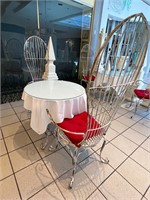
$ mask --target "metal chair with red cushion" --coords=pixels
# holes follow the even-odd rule
[[[59,141],[64,142],[69,150],[72,157],[73,165],[74,165],[70,183],[68,187],[72,188],[74,180],[74,177],[77,166],[77,161],[80,154],[84,152],[87,148],[91,148],[95,146],[102,141],[99,156],[100,154],[100,162],[108,163],[108,159],[103,159],[101,155],[106,142],[105,136],[110,125],[118,109],[124,100],[128,90],[133,84],[141,69],[143,64],[147,49],[148,39],[148,25],[144,15],[140,13],[131,16],[120,22],[117,26],[108,36],[98,51],[92,66],[90,70],[86,91],[87,97],[87,110],[83,112],[77,114],[70,119],[66,118],[60,123],[56,123],[53,119],[47,108],[47,112],[49,116],[51,121],[53,121],[57,128],[56,135]],[[106,66],[110,60],[110,56],[106,54],[108,47],[112,41],[112,38],[115,38],[113,44],[111,48],[114,53],[114,58],[120,58],[124,53],[127,58],[129,49],[131,52],[137,50],[136,59],[131,63],[129,59],[127,63],[124,69],[125,62],[123,62],[118,72],[116,65],[117,59],[112,60],[115,66],[112,70],[108,70]],[[106,61],[105,62],[104,70],[101,72],[101,76],[99,81],[98,86],[91,84],[93,76],[95,76],[99,71],[98,67],[102,60]],[[129,43],[123,47],[123,44],[125,41]]]
[[[91,86],[94,82],[96,78],[96,76],[92,75],[91,79],[90,81],[90,76],[88,75],[82,75],[81,84],[83,86],[86,88],[87,87],[87,83],[90,82],[91,84]]]
[[[134,91],[134,94],[133,98],[136,97],[136,103],[135,107],[134,114],[135,115],[137,111],[137,109],[140,103],[144,102],[143,101],[147,102],[147,111],[149,110],[150,104],[150,84],[147,83],[141,80],[137,80],[135,83],[134,89],[135,88],[133,91]],[[132,115],[131,118],[133,117]],[[140,89],[139,87],[140,85]]]

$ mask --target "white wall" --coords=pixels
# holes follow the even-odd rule
[[[128,10],[126,6],[122,11],[121,9],[119,10],[118,8],[118,12],[113,9],[113,4],[114,2],[116,5],[116,1],[114,0],[103,0],[104,2],[103,7],[103,11],[102,15],[100,31],[103,27],[105,31],[107,20],[110,17],[114,18],[118,19],[117,18],[121,20],[124,19],[129,16],[136,13],[143,13],[147,19],[150,25],[150,7],[141,0],[131,0],[131,6]],[[123,0],[118,0],[121,2],[120,5],[122,4]],[[119,8],[119,6],[116,6],[117,7]],[[99,0],[97,1],[102,1],[100,0]],[[115,4],[114,6],[115,8]]]
[[[95,0],[98,1],[104,1],[102,14],[100,28],[99,32],[100,31],[103,29],[106,30],[107,20],[110,17],[115,19],[119,21],[120,21],[133,14],[139,13],[143,13],[145,16],[149,24],[149,28],[150,26],[150,6],[149,6],[141,0],[131,0],[131,4],[129,9],[128,10],[127,6],[123,9],[119,9],[120,8],[123,2],[123,0],[117,0],[119,1],[113,0]],[[144,64],[143,66],[147,66],[147,70],[145,71],[149,71],[150,69],[150,41],[149,39],[149,44],[147,54],[145,59]],[[119,3],[117,5],[116,2],[121,2],[120,3],[120,7],[119,8]],[[129,0],[125,0],[127,1]],[[116,7],[116,11],[115,9]],[[117,10],[118,7],[118,11]]]

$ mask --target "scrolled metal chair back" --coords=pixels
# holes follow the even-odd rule
[[[135,14],[127,18],[119,23],[109,35],[108,35],[103,44],[99,49],[92,66],[90,72],[91,77],[94,73],[97,76],[99,73],[99,66],[103,59],[104,69],[101,73],[101,77],[99,80],[99,84],[97,81],[96,85],[102,85],[105,83],[110,86],[112,85],[125,84],[128,82],[134,82],[137,78],[140,71],[143,65],[148,45],[149,37],[148,24],[145,16],[141,13]],[[107,50],[110,49],[110,52]]]
[[[80,145],[88,144],[90,146],[96,144],[103,135],[105,135],[118,109],[124,100],[126,96],[126,94],[133,84],[138,76],[143,65],[148,45],[149,35],[148,28],[148,24],[146,19],[142,13],[135,14],[130,16],[118,24],[112,32],[108,36],[99,50],[96,56],[90,72],[90,79],[87,86],[87,104],[88,108],[87,127],[87,131]],[[99,70],[99,67],[102,61],[104,62],[104,66],[103,70]],[[96,77],[93,86],[91,86],[92,78],[94,74]],[[107,53],[109,48],[111,43],[111,49],[108,55]]]
[[[148,45],[149,36],[148,25],[147,21],[145,17],[142,13],[138,13],[140,14],[135,14],[131,16],[120,22],[115,28],[108,36],[99,50],[96,56],[90,72],[90,76],[91,78],[94,74],[96,77],[94,84],[95,88],[91,88],[90,80],[88,84],[87,91],[87,95],[90,100],[91,96],[91,91],[99,97],[100,104],[103,104],[104,109],[107,109],[111,111],[110,115],[112,120],[118,108],[121,104],[126,96],[127,92],[131,87],[137,78],[143,65]],[[104,68],[100,72],[99,67],[103,59],[104,64]],[[109,48],[111,44],[110,52],[108,53]],[[88,107],[90,107],[90,101],[87,102],[89,103]]]

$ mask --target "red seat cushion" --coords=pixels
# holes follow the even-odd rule
[[[87,82],[88,81],[90,80],[90,76],[83,76],[83,80],[84,78]],[[92,81],[96,80],[95,79],[95,76],[92,75],[91,80]]]
[[[138,98],[143,99],[150,99],[150,90],[146,89],[146,90],[139,89],[135,89],[134,91]]]
[[[90,120],[90,127],[88,128],[88,138],[85,139],[87,139],[92,137],[98,134],[100,134],[100,126],[101,127],[99,123],[91,116],[86,112],[83,112],[83,113],[76,115],[72,118],[70,119],[66,118],[62,123],[58,123],[58,126],[69,131],[74,132],[76,132],[73,134],[74,133],[69,133],[64,131],[64,133],[69,139],[72,143],[78,147],[80,147],[80,144],[79,144],[83,139],[84,134],[87,132],[87,119]],[[90,129],[94,129],[99,128],[98,130],[89,130]],[[80,133],[78,134],[74,134],[76,133]]]

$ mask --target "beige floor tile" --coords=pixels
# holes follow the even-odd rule
[[[82,169],[92,181],[96,186],[99,186],[114,170],[109,164],[105,164],[100,162],[99,160],[99,156],[95,154],[91,156],[84,161],[79,164],[79,165]]]
[[[8,150],[8,152],[10,152],[14,150],[24,146],[30,143],[31,143],[31,141],[29,137],[26,132],[22,132],[17,134],[16,134],[12,136],[5,138],[6,145]]]
[[[17,115],[18,117],[21,121],[26,120],[31,118],[31,112],[30,112],[26,110],[22,112],[18,112]]]
[[[89,148],[83,149],[85,148],[80,148],[79,147],[78,152],[80,155],[78,156],[77,163],[79,163],[86,159],[88,157],[95,152],[93,150],[92,148],[87,149]],[[70,145],[68,150],[67,146],[63,146],[66,151],[67,151],[70,156],[71,157],[72,157],[71,154],[72,151],[72,154],[74,152],[74,148],[71,146]],[[71,150],[71,152],[69,151]]]
[[[56,182],[58,186],[63,194],[66,200],[84,200],[95,191],[96,187],[94,185],[91,181],[85,174],[80,168],[80,170],[78,169],[75,175],[75,179],[74,182],[73,187],[72,189],[68,189],[70,181],[71,173],[72,175],[72,170],[71,170],[59,178]]]
[[[121,107],[120,107],[117,112],[117,113],[124,114],[128,112],[129,111],[125,109]]]
[[[129,157],[129,159],[125,161],[125,163],[118,168],[117,171],[128,181],[140,192],[141,192],[143,195],[145,191],[149,185],[150,181],[150,173],[138,164],[131,159]]]
[[[109,128],[106,134],[105,138],[109,141],[110,141],[119,135],[120,134],[116,131],[110,128]]]
[[[34,142],[41,139],[46,137],[46,134],[42,134],[40,135],[37,133],[32,129],[28,130],[27,131],[33,142]]]
[[[18,191],[14,177],[15,176],[11,176],[7,178],[0,182],[0,199],[3,200],[20,200],[19,192]]]
[[[6,154],[7,153],[5,145],[3,140],[0,140],[0,156]]]
[[[27,199],[33,195],[46,186],[53,181],[51,176],[45,166],[43,162],[42,161],[38,161],[32,165],[16,173],[16,175],[17,183],[18,183],[22,198],[23,199]]]
[[[149,200],[150,198],[150,186],[147,192],[146,191],[145,197]]]
[[[149,137],[150,135],[150,128],[147,127],[141,124],[138,123],[134,125],[133,124],[132,129],[133,129],[142,134],[146,136],[147,137]]]
[[[4,137],[4,138],[10,136],[24,131],[24,129],[21,123],[19,122],[13,124],[3,127],[2,126],[2,130]]]
[[[89,148],[91,149],[86,149],[86,150],[82,152],[78,158],[77,164],[78,163],[79,163],[86,159],[88,159],[89,156],[92,156],[93,152],[94,153],[93,149]],[[83,151],[81,149],[80,148],[79,152]],[[70,156],[71,156],[71,155],[70,154]]]
[[[145,118],[150,120],[150,114],[148,114]]]
[[[39,140],[34,143],[38,151],[42,158],[43,157],[47,156],[53,153],[63,147],[60,145],[57,146],[59,147],[55,150],[49,150],[50,145],[52,145],[54,148],[56,143],[54,140],[53,136],[49,136],[49,141],[46,147],[44,148],[46,149],[43,149],[41,148],[44,143],[45,143],[46,139],[47,138],[44,138],[40,140]]]
[[[125,125],[116,120],[112,122],[110,127],[119,133],[121,133],[127,129],[128,129],[128,126]]]
[[[146,139],[146,136],[145,136],[130,128],[131,129],[126,130],[122,135],[129,139],[135,143],[139,145]]]
[[[143,197],[141,197],[143,198],[139,200],[147,200],[147,198]],[[148,198],[148,200],[149,200],[149,199]]]
[[[117,121],[118,121],[125,125],[129,127],[136,123],[134,120],[125,116],[122,116],[118,118]]]
[[[1,127],[4,126],[14,123],[19,121],[18,117],[15,115],[11,115],[6,117],[0,118],[0,125]]]
[[[18,113],[26,112],[26,109],[22,106],[16,106],[18,107],[14,107],[15,112]]]
[[[122,114],[118,113],[116,113],[114,117],[114,120],[122,116]]]
[[[5,156],[1,156],[0,159],[0,180],[1,180],[6,177],[12,174],[13,173],[12,170],[8,156],[9,155],[3,155]]]
[[[25,129],[27,130],[31,129],[30,123],[30,119],[29,119],[22,121],[22,123]]]
[[[86,199],[88,200],[106,200],[106,199],[99,190],[97,190],[88,198]]]
[[[8,116],[13,115],[15,114],[14,110],[11,108],[9,109],[8,109],[0,111],[0,117],[4,117]]]
[[[0,128],[0,139],[2,139],[2,132]]]
[[[52,183],[41,191],[31,198],[29,199],[32,200],[64,200],[64,199],[58,188],[54,182]]]
[[[96,151],[101,148],[104,140],[102,139],[101,139],[98,144],[97,144],[93,147],[91,148],[95,151]],[[105,138],[106,140],[106,135]],[[107,140],[106,142],[108,142]]]
[[[139,115],[143,116],[143,117],[147,116],[148,112],[147,113],[147,108],[146,108],[143,106],[139,106],[136,113]]]
[[[34,144],[29,144],[31,145],[28,145],[24,147],[10,153],[10,157],[14,171],[15,172],[31,164],[32,163],[33,163],[40,159],[40,157],[37,151],[33,145]]]
[[[102,153],[102,157],[106,159],[107,157],[109,161],[109,163],[113,168],[117,168],[127,157],[127,156],[114,146],[113,145],[109,143],[109,144],[106,145]]]
[[[51,173],[53,177],[53,178],[57,178],[61,175],[67,171],[72,168],[72,160],[70,156],[68,154],[64,149],[61,149],[55,152],[55,153],[48,156],[44,158],[44,161]],[[62,164],[63,162],[63,166]]]
[[[106,180],[99,188],[101,192],[105,195],[106,199],[111,200],[140,200],[142,196],[141,196],[139,192],[137,191],[125,180],[117,173],[116,172],[112,174],[109,179]]]
[[[121,135],[119,136],[112,141],[110,142],[126,154],[129,155],[135,150],[138,146],[134,143]]]
[[[24,101],[23,100],[19,100],[19,101],[12,102],[10,103],[12,107],[24,106],[23,105]]]
[[[141,146],[141,147],[150,152],[150,138],[148,138]]]
[[[139,123],[150,128],[150,119],[145,118],[141,120],[140,119]]]
[[[133,159],[146,169],[150,172],[150,152],[147,151],[142,148],[139,147],[131,156],[132,160]]]
[[[0,110],[10,109],[11,107],[12,106],[8,103],[4,103],[6,104],[0,104]]]
[[[132,120],[136,122],[143,118],[142,116],[135,114],[134,116],[133,112],[129,112],[127,113],[123,116],[130,118],[130,120],[132,116]]]

